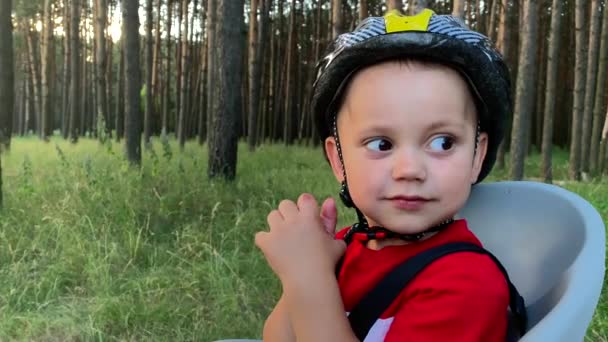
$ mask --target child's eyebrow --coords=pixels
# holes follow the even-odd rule
[[[376,123],[367,127],[360,131],[361,136],[380,135],[390,135],[398,132],[395,127],[389,125],[385,125]],[[453,129],[462,130],[466,127],[467,123],[466,122],[446,121],[434,121],[429,125],[424,127],[425,132],[430,132],[445,129]]]
[[[361,131],[361,135],[389,135],[394,132],[394,128],[388,125],[384,126],[385,125],[376,125],[378,124],[367,127]]]
[[[432,123],[427,127],[427,131],[432,131],[445,128],[452,128],[463,129],[466,127],[466,123],[464,122],[441,121],[440,121],[436,121]]]

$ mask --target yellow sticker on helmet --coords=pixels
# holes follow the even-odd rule
[[[403,15],[397,10],[393,10],[387,13],[384,17],[386,29],[386,33],[409,31],[427,31],[429,25],[430,19],[434,13],[431,9],[425,9],[416,15],[412,16]]]

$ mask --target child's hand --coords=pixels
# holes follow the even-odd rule
[[[296,203],[286,200],[281,202],[277,210],[273,210],[268,216],[267,220],[270,228],[270,232],[260,232],[256,234],[255,243],[263,252],[270,266],[283,283],[294,280],[301,281],[309,281],[316,274],[322,274],[326,272],[333,274],[336,263],[345,251],[345,243],[340,240],[334,240],[334,235],[337,215],[334,201],[330,199],[324,201],[321,213],[314,197],[309,194],[302,194]]]

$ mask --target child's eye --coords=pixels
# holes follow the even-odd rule
[[[431,141],[430,146],[432,150],[437,151],[447,151],[451,149],[453,145],[454,141],[454,139],[448,136],[442,136],[435,138]]]
[[[379,138],[377,138],[370,141],[366,144],[366,147],[372,150],[377,151],[387,151],[391,149],[392,147],[392,143],[385,139]]]

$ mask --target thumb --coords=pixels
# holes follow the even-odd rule
[[[336,204],[333,198],[329,197],[323,203],[321,207],[320,216],[323,225],[328,234],[329,234],[333,237],[335,235],[335,231],[337,220],[337,211]]]

